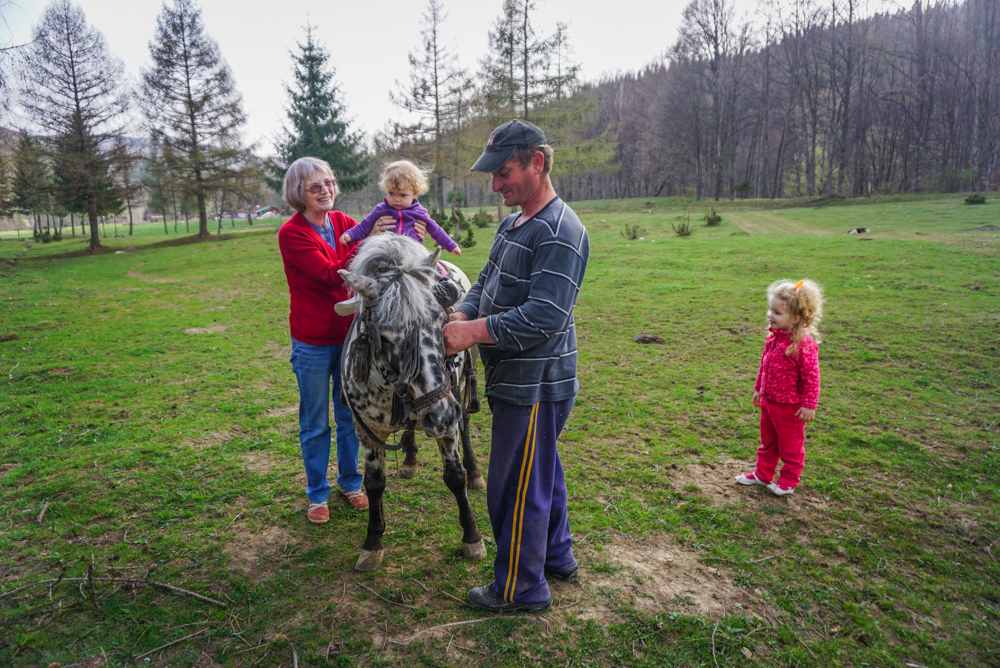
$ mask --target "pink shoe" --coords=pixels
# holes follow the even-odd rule
[[[751,485],[768,486],[769,483],[760,480],[755,477],[753,473],[748,474],[742,474],[736,477],[735,479],[739,484],[749,486]]]

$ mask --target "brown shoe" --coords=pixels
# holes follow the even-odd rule
[[[307,517],[310,522],[318,524],[326,524],[329,520],[329,512],[327,502],[321,503],[310,503],[307,512]]]
[[[340,492],[352,507],[358,510],[364,510],[368,508],[369,502],[365,493],[359,490],[348,492],[340,489]]]

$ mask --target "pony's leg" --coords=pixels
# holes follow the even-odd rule
[[[481,490],[486,489],[486,484],[482,475],[478,467],[477,460],[471,443],[470,422],[470,413],[464,410],[460,427],[460,435],[462,444],[463,458],[463,464],[467,478],[467,485],[469,489]]]
[[[404,479],[409,479],[416,476],[419,468],[419,463],[417,460],[417,455],[418,449],[415,440],[414,430],[416,425],[416,421],[409,421],[405,427],[400,443],[405,455],[404,461],[400,471],[400,477]]]
[[[438,444],[442,455],[444,474],[444,482],[454,495],[459,509],[459,521],[463,530],[462,547],[462,556],[468,559],[477,560],[485,558],[486,551],[483,539],[477,528],[476,521],[471,509],[466,490],[466,475],[458,456],[458,440],[454,431],[438,440]]]
[[[382,538],[385,528],[382,499],[386,483],[385,470],[385,452],[382,447],[368,443],[366,437],[361,437],[365,455],[365,466],[364,481],[369,503],[369,514],[366,538],[354,570],[365,571],[373,571],[378,569],[383,561],[384,553]],[[362,430],[358,429],[358,434],[362,435]]]

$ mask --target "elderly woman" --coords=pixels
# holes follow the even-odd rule
[[[298,383],[300,398],[299,414],[301,451],[307,476],[308,520],[321,525],[329,520],[328,499],[331,489],[327,476],[331,444],[331,428],[329,420],[329,403],[332,396],[335,417],[339,490],[351,506],[360,510],[367,508],[369,500],[361,489],[362,475],[358,473],[359,441],[354,429],[351,411],[339,403],[340,391],[339,371],[342,346],[354,315],[343,317],[334,312],[334,305],[349,298],[349,289],[337,272],[347,268],[357,244],[341,244],[338,238],[357,223],[333,207],[339,189],[329,164],[317,158],[301,158],[288,167],[283,184],[283,196],[286,203],[297,211],[279,230],[278,241],[290,294],[291,363]],[[387,216],[376,221],[371,234],[393,229],[393,219]]]

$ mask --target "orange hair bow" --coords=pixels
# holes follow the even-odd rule
[[[804,278],[803,280],[799,280],[796,284],[793,289],[793,291],[797,291],[803,284],[804,282]]]

